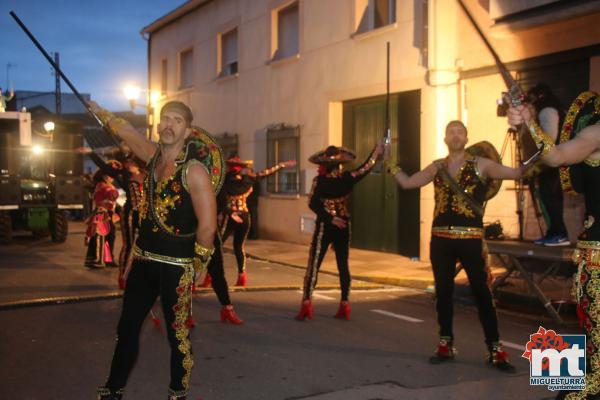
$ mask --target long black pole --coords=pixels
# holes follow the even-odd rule
[[[91,108],[75,87],[54,61],[43,47],[14,12],[13,10],[9,13],[46,59],[69,87],[77,98],[80,101],[87,111],[106,132],[110,134],[108,135],[117,147],[119,144],[112,134],[110,130],[102,121],[99,117]]]
[[[387,60],[386,83],[386,136],[390,129],[390,115],[389,111],[390,105],[390,44],[388,41],[386,45],[387,47]]]

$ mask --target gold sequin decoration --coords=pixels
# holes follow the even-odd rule
[[[571,400],[583,400],[600,393],[600,327],[597,322],[600,317],[600,241],[579,241],[573,257],[574,262],[578,263],[578,270],[574,278],[574,286],[577,302],[585,317],[583,324],[586,331],[587,347],[587,357],[590,367],[586,374],[586,386],[584,390],[568,394],[565,398]]]
[[[349,206],[349,195],[341,197],[332,199],[322,199],[323,204],[325,209],[327,213],[334,217],[350,217]]]
[[[374,166],[376,162],[377,161],[375,157],[371,156],[365,164],[361,167],[356,170],[351,172],[351,176],[354,178],[364,175],[370,171]]]
[[[454,239],[482,239],[484,235],[483,228],[475,227],[448,226],[441,227],[437,226],[432,228],[432,236]]]
[[[178,299],[176,304],[173,308],[175,316],[173,327],[175,331],[175,335],[179,343],[178,350],[184,355],[183,360],[183,367],[186,371],[182,379],[182,385],[186,392],[189,388],[189,384],[191,375],[191,371],[194,364],[191,349],[191,342],[189,338],[190,329],[186,323],[190,315],[191,293],[191,285],[193,281],[194,272],[192,267],[186,267],[180,279],[179,284],[176,290],[178,295]]]
[[[247,199],[253,191],[252,186],[248,191],[240,195],[227,195],[226,204],[227,209],[232,212],[249,212],[247,205]]]

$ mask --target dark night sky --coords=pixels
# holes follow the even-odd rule
[[[126,110],[129,106],[122,93],[122,88],[128,83],[135,83],[143,88],[147,85],[146,41],[139,35],[142,28],[184,3],[183,0],[0,0],[0,85],[5,91],[13,84],[15,90],[54,91],[54,79],[50,65],[8,13],[13,10],[46,50],[60,53],[61,68],[80,93],[90,93],[94,100],[113,111]],[[63,92],[71,92],[63,81],[61,87]]]

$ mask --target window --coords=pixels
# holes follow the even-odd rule
[[[193,50],[189,49],[180,53],[180,72],[179,70],[180,83],[179,88],[185,88],[193,86]]]
[[[299,159],[299,127],[290,127],[282,124],[278,126],[267,130],[267,166],[270,167],[280,162]],[[286,194],[299,194],[299,168],[297,164],[295,168],[288,168],[278,171],[277,173],[267,177],[267,192],[271,193]]]
[[[396,22],[396,0],[373,0],[374,16],[374,28],[376,29],[388,25],[392,24]]]
[[[273,55],[274,60],[286,58],[293,56],[299,53],[299,10],[298,3],[296,2],[277,11],[275,29],[276,27],[276,40],[275,51]]]
[[[238,71],[238,67],[237,32],[237,28],[220,35],[220,67],[219,76],[235,75]]]
[[[369,31],[393,24],[396,22],[396,0],[356,0],[357,9],[363,9],[361,19],[358,25],[357,33],[361,33]]]
[[[167,92],[167,79],[168,75],[167,64],[167,59],[162,59],[161,62],[161,85],[160,83],[161,90],[161,94],[166,96]]]

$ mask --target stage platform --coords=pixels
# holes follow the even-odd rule
[[[519,279],[524,281],[530,294],[537,298],[552,318],[561,325],[565,323],[554,304],[562,304],[573,300],[568,292],[571,284],[571,278],[575,271],[575,267],[570,259],[575,247],[548,247],[536,245],[531,242],[512,240],[486,240],[491,258],[490,264],[503,267],[507,270],[495,279],[491,289],[495,293],[507,284],[508,279]],[[564,281],[562,290],[543,290],[543,282],[551,278]],[[560,298],[551,298],[555,296]]]

